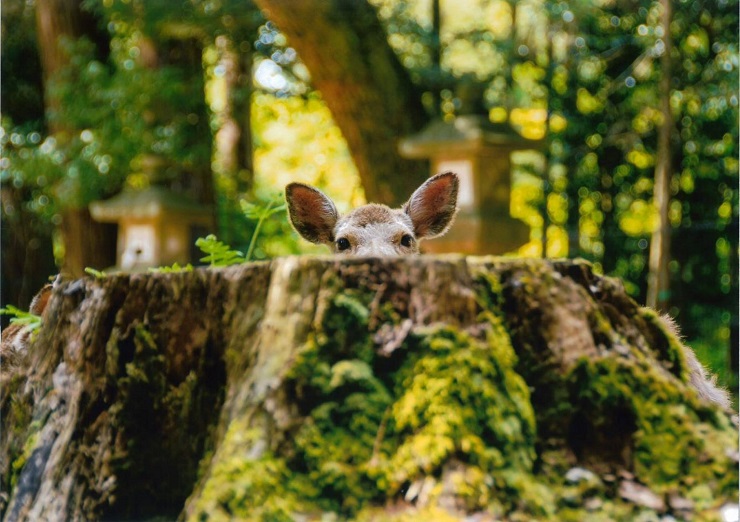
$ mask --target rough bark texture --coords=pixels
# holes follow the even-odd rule
[[[715,519],[722,504],[738,499],[737,434],[727,412],[702,399],[689,384],[697,364],[655,314],[629,300],[618,281],[594,275],[585,263],[425,256],[405,259],[352,259],[288,258],[225,269],[199,269],[189,273],[115,276],[66,282],[55,289],[45,313],[44,324],[18,374],[3,373],[0,402],[3,424],[0,447],[4,521],[174,518],[190,520],[269,520],[318,519],[323,513],[360,520],[456,520],[475,513],[479,520],[634,520],[666,513],[678,518]]]
[[[427,177],[428,171],[424,163],[402,159],[398,152],[397,139],[418,131],[427,122],[420,95],[389,45],[385,34],[374,10],[365,0],[343,0],[328,2],[321,0],[257,0],[256,3],[286,36],[310,71],[312,83],[321,93],[345,139],[360,176],[368,200],[397,206]]]

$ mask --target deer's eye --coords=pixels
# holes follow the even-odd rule
[[[411,246],[413,242],[413,238],[412,236],[408,234],[404,234],[401,238],[400,243],[403,247],[409,247]]]
[[[339,251],[343,251],[349,249],[351,245],[350,244],[349,240],[346,238],[339,238],[336,243]]]

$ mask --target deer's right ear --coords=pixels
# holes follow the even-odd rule
[[[307,240],[314,243],[334,243],[334,228],[339,216],[335,206],[330,198],[317,189],[300,183],[292,183],[286,186],[286,197],[291,223],[298,233]]]
[[[457,210],[457,198],[459,182],[457,175],[451,172],[447,172],[433,176],[421,185],[402,208],[411,219],[418,239],[436,237],[445,233],[451,225]]]

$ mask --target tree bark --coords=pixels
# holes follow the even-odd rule
[[[97,20],[88,12],[82,11],[81,0],[37,0],[36,5],[36,16],[37,34],[44,81],[44,97],[49,131],[62,144],[66,143],[77,129],[71,128],[69,122],[63,122],[53,116],[59,109],[59,100],[55,97],[52,85],[57,74],[69,63],[70,57],[63,43],[65,39],[73,42],[85,36],[96,43],[96,48],[103,61],[108,53],[108,38],[98,30]],[[87,266],[100,270],[115,264],[116,242],[115,235],[111,236],[111,227],[93,220],[86,207],[80,208],[66,201],[68,205],[62,212],[62,236],[65,247],[65,254],[62,271],[72,277],[82,277]],[[90,242],[90,237],[104,238],[100,243]]]
[[[83,277],[85,268],[90,267],[98,271],[116,265],[117,225],[109,223],[100,223],[94,220],[87,208],[67,208],[62,213],[62,219],[60,229],[64,245],[64,264],[61,271],[68,277]]]
[[[226,85],[226,99],[222,114],[220,127],[216,134],[216,160],[220,167],[221,173],[228,181],[229,193],[244,194],[252,187],[254,176],[253,151],[251,127],[252,70],[252,48],[245,50],[249,45],[240,46],[236,51],[234,42],[225,36],[219,36],[215,41],[221,55],[220,64],[225,68],[224,77]]]
[[[670,279],[669,263],[670,259],[670,242],[671,226],[669,218],[670,192],[670,182],[673,171],[672,164],[671,137],[674,127],[670,103],[671,85],[671,55],[672,51],[671,24],[672,14],[670,0],[661,0],[661,25],[663,32],[664,51],[661,57],[660,101],[663,120],[658,130],[658,137],[653,199],[658,218],[658,224],[653,232],[650,245],[648,283],[646,302],[648,306],[657,310],[667,311],[669,305]]]
[[[310,71],[313,85],[319,90],[346,140],[368,200],[394,205],[404,202],[429,174],[426,164],[403,159],[398,153],[397,142],[401,137],[419,131],[427,120],[421,101],[421,96],[391,48],[374,10],[366,1],[346,0],[327,2],[319,0],[257,0],[256,3],[286,36]]]
[[[200,520],[320,518],[331,513],[342,518],[407,516],[421,520],[469,516],[515,519],[575,518],[630,519],[643,512],[709,516],[737,497],[737,433],[726,412],[696,393],[709,383],[693,357],[656,315],[633,302],[614,279],[596,277],[586,263],[451,257],[407,259],[340,259],[287,258],[223,269],[199,269],[189,273],[121,275],[65,282],[55,288],[44,314],[44,324],[16,374],[1,373],[0,408],[4,424],[0,439],[3,520],[94,520],[155,518]],[[697,498],[694,485],[707,485]]]

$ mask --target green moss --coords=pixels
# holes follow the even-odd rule
[[[12,461],[10,473],[10,485],[13,489],[17,483],[18,478],[23,468],[35,449],[38,441],[39,432],[42,427],[42,423],[38,422],[32,422],[28,429],[28,435],[24,442],[22,450],[18,456]]]
[[[504,303],[503,292],[503,288],[499,277],[497,273],[490,271],[484,271],[476,276],[478,292],[478,300],[482,309],[492,311],[499,313]]]
[[[260,422],[246,422],[242,419],[231,424],[217,453],[211,475],[192,510],[189,520],[229,521],[237,519],[250,520],[291,521],[294,513],[301,511],[301,506],[288,483],[291,476],[283,459],[275,458],[272,453],[266,450],[264,430],[259,427]]]
[[[275,450],[255,453],[250,449],[266,443],[268,429],[255,431],[253,426],[264,422],[244,417],[231,425],[219,451],[202,496],[197,514],[217,520],[231,515],[249,519],[264,519],[317,510],[342,517],[367,518],[389,499],[404,497],[410,484],[422,480],[434,481],[429,504],[442,494],[461,498],[467,511],[490,510],[503,513],[517,511],[539,516],[552,512],[552,499],[545,487],[534,478],[536,427],[527,385],[515,371],[516,357],[498,315],[486,311],[481,317],[488,332],[480,339],[450,326],[439,326],[414,331],[391,356],[378,355],[369,326],[371,296],[356,290],[342,293],[329,301],[321,326],[298,352],[286,380],[287,393],[297,405],[304,418],[293,434]],[[399,319],[392,309],[376,311],[378,322]]]
[[[681,341],[676,334],[659,315],[656,311],[648,308],[641,308],[639,312],[640,316],[644,320],[660,333],[660,340],[656,344],[658,351],[658,356],[661,361],[666,361],[671,372],[685,382],[689,382],[689,374],[690,370],[684,355],[684,350],[681,345]]]
[[[3,437],[8,441],[7,452],[7,457],[10,464],[6,476],[0,477],[0,484],[9,490],[15,486],[22,470],[36,446],[38,435],[48,418],[49,413],[45,412],[43,417],[33,420],[33,407],[30,394],[24,392],[22,387],[26,382],[27,376],[23,373],[18,373],[2,385],[6,387],[3,391],[7,407],[7,413],[3,412],[0,416],[2,420],[2,429],[10,431],[3,433]]]
[[[368,322],[370,314],[366,303],[370,300],[369,296],[364,295],[358,291],[346,291],[335,296],[331,301],[324,315],[321,328],[317,333],[317,341],[323,348],[323,353],[330,356],[332,363],[344,358],[356,358],[368,362],[374,358],[374,350],[372,342],[368,334]]]
[[[438,328],[423,333],[409,349],[410,358],[397,374],[396,400],[392,409],[394,426],[400,439],[398,447],[390,457],[388,467],[394,470],[387,478],[393,488],[424,474],[437,471],[443,462],[454,456],[489,472],[508,467],[530,471],[534,455],[534,417],[525,383],[512,369],[516,358],[499,325],[492,324],[486,343],[476,340],[466,334],[450,328]]]
[[[364,503],[380,493],[378,488],[368,475],[366,467],[372,458],[376,439],[386,411],[391,403],[391,396],[385,384],[375,377],[370,361],[355,359],[337,359],[338,353],[345,353],[345,347],[332,343],[322,344],[311,340],[304,349],[291,374],[290,385],[298,397],[299,403],[308,415],[295,435],[293,453],[288,463],[293,470],[302,472],[306,482],[315,486],[304,494],[324,510],[346,513],[353,513]],[[364,342],[353,341],[354,345],[363,346]],[[362,337],[362,332],[355,331],[355,337]],[[312,368],[318,368],[318,372],[312,374]]]
[[[3,391],[6,395],[7,399],[10,403],[9,415],[4,420],[5,426],[11,426],[15,429],[26,429],[32,421],[32,404],[29,398],[23,393],[22,388],[26,381],[27,377],[24,373],[20,373],[13,376],[10,382],[2,384],[7,387]]]
[[[737,466],[727,455],[728,448],[737,448],[737,433],[725,415],[701,402],[684,386],[654,367],[625,359],[605,358],[594,361],[582,360],[571,374],[575,408],[595,426],[608,426],[617,412],[628,411],[634,423],[634,431],[631,436],[634,471],[638,479],[658,493],[677,491],[685,493],[696,484],[710,484],[716,499],[729,499],[736,494],[738,486]]]
[[[452,514],[446,510],[436,506],[427,506],[422,508],[411,508],[405,511],[397,510],[388,510],[384,508],[376,507],[371,507],[364,510],[353,519],[357,522],[418,522],[423,521],[446,522],[460,522],[460,518]]]

